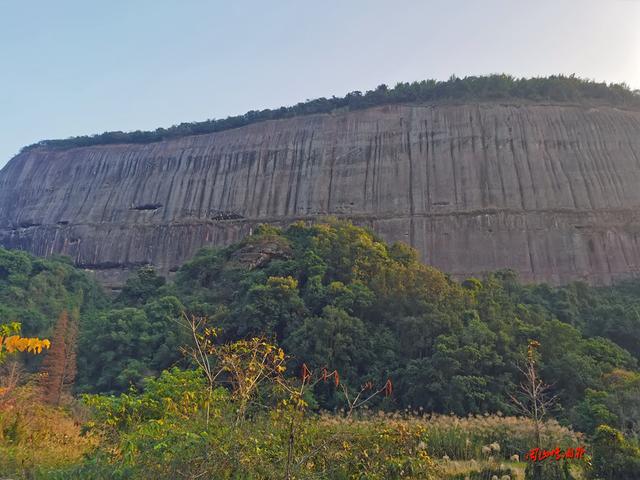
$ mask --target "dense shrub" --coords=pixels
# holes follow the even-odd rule
[[[473,470],[469,472],[455,474],[446,476],[446,480],[492,480],[496,478],[499,480],[517,478],[511,476],[513,472],[510,468],[490,467],[486,467],[479,470]]]
[[[551,460],[540,463],[528,463],[525,472],[525,480],[575,480],[571,473],[568,460],[559,462]]]
[[[385,479],[413,478],[418,479],[436,479],[437,468],[427,453],[422,440],[426,428],[423,422],[374,416],[360,419],[346,419],[339,416],[297,413],[283,404],[255,414],[239,422],[236,415],[238,403],[226,388],[216,388],[212,395],[208,396],[205,380],[199,371],[182,371],[175,369],[164,373],[157,379],[146,380],[144,392],[132,392],[117,397],[89,396],[86,401],[94,409],[95,418],[88,428],[100,433],[104,444],[80,465],[43,476],[43,478],[142,479],[208,478],[225,479],[247,478],[256,479],[283,478],[287,462],[290,466],[291,478],[321,478],[344,479],[356,478]],[[295,444],[290,463],[287,456],[293,424],[295,428]]]
[[[616,480],[620,479],[631,480],[636,480],[640,479],[640,449],[624,437],[620,432],[609,426],[605,425],[601,425],[597,429],[592,441],[592,470],[590,473],[590,478],[596,480]]]

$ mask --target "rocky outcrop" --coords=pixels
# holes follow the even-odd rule
[[[248,269],[252,270],[258,268],[263,267],[273,260],[289,260],[293,258],[293,253],[289,245],[285,245],[280,241],[275,238],[269,238],[269,236],[249,237],[248,238],[258,240],[245,242],[242,246],[231,255],[230,265],[237,265],[244,269]]]
[[[96,271],[105,283],[118,284],[135,265],[154,264],[165,274],[174,270],[204,245],[224,245],[244,237],[260,222],[283,224],[299,219],[312,221],[323,215],[345,217],[369,226],[386,239],[406,241],[417,248],[425,261],[460,278],[506,267],[517,270],[524,280],[558,283],[582,279],[599,285],[640,273],[640,112],[615,108],[562,105],[484,103],[464,105],[399,105],[257,123],[233,130],[143,145],[108,145],[61,150],[34,148],[18,155],[0,172],[0,245],[25,249],[42,256],[60,253],[71,256],[79,266]]]

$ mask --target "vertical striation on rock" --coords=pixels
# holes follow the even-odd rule
[[[106,284],[118,285],[133,266],[154,263],[164,274],[173,271],[204,245],[225,245],[247,235],[252,227],[261,222],[284,224],[298,219],[311,220],[322,215],[345,217],[372,228],[388,241],[405,241],[417,248],[425,261],[459,278],[501,268],[513,268],[527,281],[563,282],[580,279],[601,285],[640,273],[640,112],[615,108],[563,105],[482,103],[461,105],[393,105],[343,113],[306,116],[263,122],[232,130],[141,145],[108,145],[58,150],[37,147],[15,156],[0,173],[0,244],[47,256],[58,252],[72,257],[77,265],[97,271]]]

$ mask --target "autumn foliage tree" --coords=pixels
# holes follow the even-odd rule
[[[25,352],[35,354],[40,354],[43,350],[50,348],[50,343],[48,339],[42,339],[35,337],[21,337],[21,323],[14,322],[10,324],[0,324],[0,364],[4,367],[0,374],[0,400],[7,395],[17,386],[20,377],[21,365],[17,362],[7,362],[4,366],[7,356],[21,352]]]
[[[44,389],[44,400],[49,403],[56,405],[60,403],[61,396],[66,389],[73,384],[77,373],[76,356],[76,349],[78,329],[77,321],[79,312],[75,309],[70,319],[68,312],[63,310],[56,323],[54,330],[51,349],[43,361],[43,370],[46,374],[43,385]]]
[[[36,337],[24,337],[20,336],[21,326],[19,323],[15,322],[10,324],[0,324],[0,364],[7,355],[18,352],[26,352],[36,354],[40,354],[42,350],[50,347],[50,342],[46,339],[43,340]]]

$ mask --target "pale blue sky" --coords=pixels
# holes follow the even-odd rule
[[[23,146],[45,138],[57,138],[115,130],[148,129],[295,103],[305,99],[369,89],[381,83],[392,85],[400,81],[501,72],[524,76],[570,73],[599,80],[623,82],[640,89],[640,1],[634,0],[329,0],[315,1],[111,0],[107,1],[67,0],[0,0],[0,167]]]

